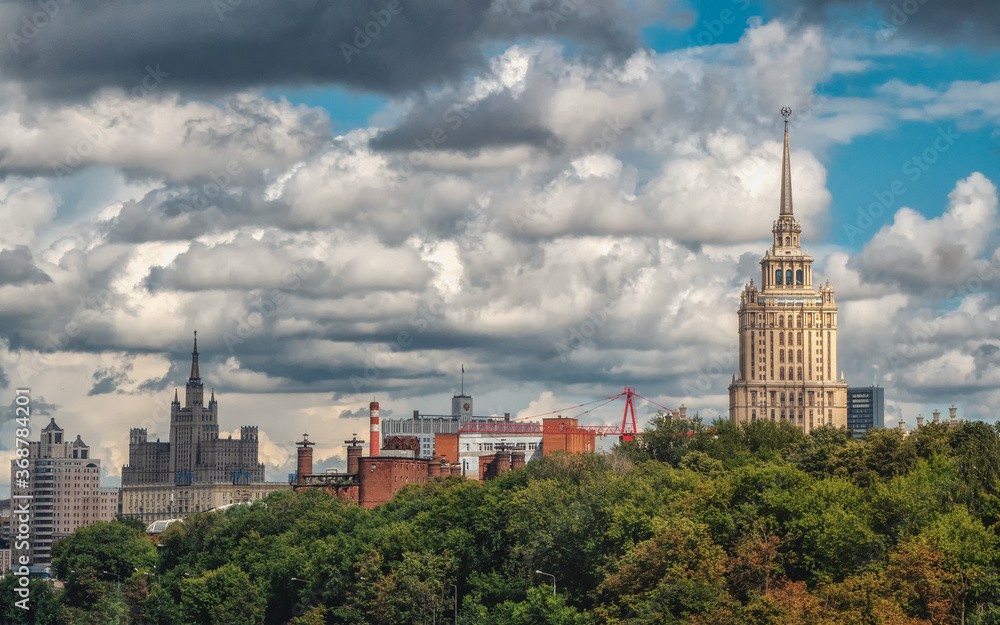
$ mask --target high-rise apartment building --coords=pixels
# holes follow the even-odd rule
[[[27,479],[23,478],[23,469],[12,462],[11,471],[12,495],[31,496],[12,500],[13,509],[12,522],[19,516],[18,506],[27,505],[29,509],[29,532],[25,540],[18,539],[18,531],[12,527],[11,555],[13,562],[19,562],[21,556],[28,555],[32,570],[41,570],[51,564],[51,545],[60,538],[67,536],[77,528],[98,521],[112,521],[118,510],[118,488],[100,487],[101,460],[92,457],[90,447],[85,444],[79,435],[71,442],[64,439],[64,430],[51,418],[49,423],[41,432],[40,441],[29,443]]]

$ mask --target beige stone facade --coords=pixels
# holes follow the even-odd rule
[[[219,407],[213,390],[206,406],[204,399],[204,386],[200,376],[197,338],[195,334],[190,377],[187,383],[184,407],[176,393],[171,405],[169,442],[149,441],[145,428],[131,428],[129,442],[129,464],[122,468],[122,514],[140,517],[145,522],[178,517],[234,503],[242,503],[259,499],[276,490],[291,490],[290,484],[265,482],[264,465],[258,461],[259,440],[257,426],[241,426],[239,438],[219,438]]]
[[[122,489],[122,514],[136,517],[147,523],[159,520],[182,517],[188,514],[210,510],[225,505],[251,502],[262,499],[271,493],[280,490],[292,490],[292,484],[277,482],[243,484],[219,483],[193,484],[182,486],[172,484],[138,485]]]
[[[812,267],[813,260],[801,246],[801,227],[794,217],[792,202],[788,134],[786,121],[779,219],[773,223],[773,243],[760,262],[762,273],[759,287],[753,280],[742,291],[739,312],[739,371],[729,388],[731,422],[742,423],[763,419],[790,422],[808,431],[827,423],[844,428],[847,424],[847,384],[837,368],[837,345],[838,311],[829,281],[815,288]]]

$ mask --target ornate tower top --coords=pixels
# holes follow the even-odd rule
[[[195,329],[194,334],[194,347],[192,355],[191,379],[199,379],[200,377],[198,362],[197,337],[197,332]]]
[[[793,211],[790,166],[790,157],[788,127],[788,118],[792,115],[792,110],[788,107],[783,107],[780,112],[784,119],[784,140],[782,172],[780,204],[780,215],[783,216],[787,215],[792,217]]]

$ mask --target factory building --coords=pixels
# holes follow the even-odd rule
[[[434,446],[438,454],[429,458],[420,456],[426,447],[420,437],[412,434],[385,434],[378,454],[363,455],[365,442],[355,437],[347,442],[347,470],[343,473],[331,471],[320,474],[312,473],[312,443],[306,434],[297,444],[298,450],[297,472],[291,479],[293,489],[321,488],[332,494],[370,508],[390,500],[397,491],[410,484],[424,484],[438,476],[453,475],[484,481],[523,467],[529,460],[559,451],[586,453],[595,451],[596,433],[580,427],[576,418],[555,417],[544,419],[542,423],[515,423],[492,420],[480,423],[468,420],[454,432],[436,432]],[[376,423],[378,404],[374,402],[370,406],[372,424]]]

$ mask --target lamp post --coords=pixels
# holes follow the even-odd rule
[[[107,571],[100,571],[105,574],[114,576],[116,578],[117,592],[119,599],[121,598],[120,576],[118,573],[114,573]]]
[[[552,578],[553,582],[553,595],[557,594],[556,593],[556,579],[554,575],[549,573],[544,572],[536,569],[535,573],[538,574],[548,576]]]

